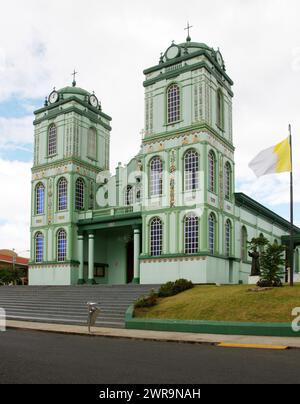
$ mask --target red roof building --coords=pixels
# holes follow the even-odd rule
[[[17,255],[15,251],[9,250],[0,250],[0,270],[5,269],[13,269],[13,268],[15,264],[15,269],[23,269],[25,272],[25,276],[23,280],[23,284],[27,284],[28,274],[28,267],[29,259],[27,258],[21,257]]]

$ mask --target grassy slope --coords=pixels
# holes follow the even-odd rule
[[[300,284],[292,288],[287,286],[266,291],[260,292],[251,292],[248,290],[255,287],[245,285],[233,286],[197,286],[192,289],[178,295],[169,298],[159,299],[159,304],[149,309],[140,309],[135,312],[136,317],[166,319],[214,320],[252,322],[290,322],[293,318],[291,314],[293,307],[300,307]]]

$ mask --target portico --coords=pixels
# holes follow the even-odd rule
[[[142,220],[140,214],[128,214],[119,218],[111,217],[94,218],[80,221],[78,227],[78,233],[77,237],[78,249],[79,275],[78,284],[115,284],[134,283],[138,284],[140,280],[140,271],[139,258],[141,251],[141,228]]]

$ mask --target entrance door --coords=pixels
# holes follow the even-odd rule
[[[134,245],[133,240],[132,240],[127,243],[127,283],[131,283],[133,281],[134,273]]]

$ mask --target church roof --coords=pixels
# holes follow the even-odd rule
[[[79,87],[73,86],[68,86],[58,90],[59,95],[60,94],[77,95],[89,96],[90,94],[89,92]]]
[[[277,214],[243,193],[234,193],[236,206],[244,208],[251,211],[257,216],[261,215],[261,216],[283,228],[285,231],[289,232],[291,226],[289,221],[283,218]],[[300,228],[294,225],[294,231],[299,238],[300,235]]]
[[[199,49],[212,50],[212,48],[211,48],[204,43],[194,42],[187,41],[187,42],[179,44],[178,46],[183,47],[181,48],[186,48],[190,49],[195,48],[195,52],[196,51]]]
[[[171,45],[163,52],[161,54],[158,64],[144,70],[144,74],[148,76],[144,82],[144,87],[154,84],[155,82],[167,79],[174,74],[175,69],[177,74],[196,68],[194,66],[207,68],[209,72],[218,76],[219,79],[220,73],[231,86],[233,82],[227,74],[224,60],[218,47],[217,51],[212,47],[210,47],[204,43],[191,41],[190,35],[188,36],[185,42],[179,44],[172,41]],[[200,59],[203,54],[205,58]],[[156,72],[156,76],[151,74]],[[191,63],[187,61],[191,59]],[[174,69],[171,68],[175,65]]]

